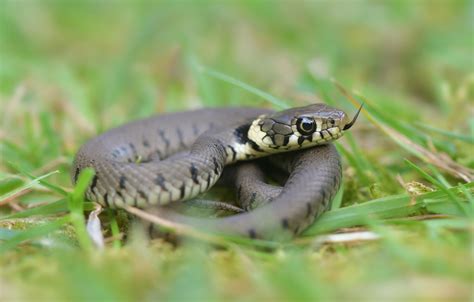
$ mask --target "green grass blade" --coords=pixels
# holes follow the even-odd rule
[[[84,196],[87,189],[89,185],[92,181],[95,175],[95,171],[91,168],[87,168],[82,170],[78,177],[76,185],[73,191],[69,196],[68,201],[68,205],[70,212],[70,220],[74,228],[79,242],[81,246],[84,250],[90,251],[92,248],[92,242],[87,232],[85,219],[84,216]]]
[[[45,187],[61,195],[65,196],[68,194],[65,190],[58,186],[50,183],[40,178],[39,183]],[[36,177],[28,172],[24,169],[17,165],[13,163],[9,162],[10,166],[20,173],[23,174],[29,178],[34,180]],[[55,173],[59,173],[59,171],[55,171]]]
[[[342,183],[332,202],[331,206],[331,210],[335,210],[340,208],[341,207],[344,191],[344,183]]]
[[[110,226],[111,232],[113,237],[118,238],[119,238],[120,232],[119,226],[115,214],[114,216],[113,210],[109,209],[107,209],[108,219],[109,217],[110,222]],[[121,246],[121,242],[119,239],[115,239],[113,242],[113,247],[117,249],[119,249]]]
[[[467,143],[474,144],[474,137],[469,135],[465,135],[448,131],[447,130],[439,129],[435,127],[422,123],[417,122],[415,125],[426,130],[445,136],[445,137],[454,139],[462,141]]]
[[[33,180],[19,187],[14,190],[4,194],[0,196],[0,203],[5,200],[23,191],[33,187],[39,184],[41,180],[59,172],[59,171],[56,170],[46,174],[39,177],[34,178]]]
[[[202,73],[209,76],[220,80],[238,87],[249,92],[258,96],[269,102],[278,108],[285,109],[290,108],[290,105],[288,105],[288,102],[282,100],[272,95],[250,85],[230,76],[220,72],[201,66],[200,69]]]
[[[0,217],[0,221],[5,220],[13,219],[30,217],[35,216],[40,216],[38,215],[45,216],[52,215],[68,211],[68,205],[66,199],[60,199],[60,200],[44,205],[27,209],[4,216]],[[93,203],[87,201],[84,205],[84,210],[89,211],[94,208]]]
[[[208,77],[205,77],[201,71],[202,69],[201,65],[195,55],[189,53],[188,60],[189,64],[192,72],[196,80],[198,86],[198,90],[204,105],[209,106],[216,106],[220,103],[214,89],[211,84]]]
[[[362,225],[367,225],[368,220],[376,218],[381,219],[398,218],[429,213],[429,209],[436,209],[436,213],[451,215],[454,213],[460,216],[466,215],[458,207],[456,211],[452,211],[453,203],[444,191],[437,191],[415,196],[411,196],[407,194],[396,195],[385,197],[378,199],[324,213],[314,224],[303,233],[303,237],[333,231],[346,227],[352,227]],[[452,195],[462,188],[458,186],[448,189]],[[474,183],[464,185],[467,189],[474,187]]]

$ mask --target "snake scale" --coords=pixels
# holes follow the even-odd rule
[[[314,221],[316,217],[326,210],[339,187],[342,175],[340,158],[335,148],[330,142],[338,138],[355,123],[360,109],[351,121],[343,111],[322,104],[313,104],[308,106],[289,109],[277,112],[265,109],[247,108],[217,108],[171,113],[133,122],[106,132],[92,139],[81,147],[75,158],[71,174],[74,184],[82,168],[93,167],[96,173],[86,193],[87,198],[104,206],[118,208],[125,205],[144,207],[156,215],[178,222],[228,235],[235,235],[269,239],[290,237],[301,232]],[[222,175],[225,165],[228,172],[226,178],[235,186],[239,205],[247,211],[235,215],[217,218],[200,218],[183,215],[166,206],[170,203],[190,199],[212,187]],[[268,184],[263,173],[254,159],[267,157],[280,170],[287,172],[282,186]],[[262,205],[254,209],[256,203]]]

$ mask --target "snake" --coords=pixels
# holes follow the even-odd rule
[[[146,209],[158,216],[180,223],[226,235],[242,236],[257,239],[291,238],[299,234],[315,221],[320,214],[327,210],[340,186],[342,177],[341,158],[332,142],[342,136],[355,122],[362,106],[351,120],[345,112],[321,103],[277,111],[266,109],[245,107],[209,108],[163,114],[131,122],[107,131],[87,141],[78,151],[74,159],[71,171],[72,183],[76,183],[81,170],[90,167],[96,171],[85,193],[86,198],[105,207],[114,208],[133,206]],[[179,213],[168,205],[189,200],[210,189],[220,178],[232,183],[243,212],[228,216],[213,218],[195,217]],[[282,175],[282,183],[270,183],[260,167],[271,164],[275,167],[273,175]]]

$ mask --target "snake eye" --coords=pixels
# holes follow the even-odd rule
[[[335,124],[335,120],[333,118],[329,118],[328,121],[331,126],[334,126]]]
[[[309,135],[313,133],[316,129],[316,124],[314,120],[314,119],[307,117],[300,117],[302,118],[298,118],[296,123],[297,129],[300,133],[307,135]]]

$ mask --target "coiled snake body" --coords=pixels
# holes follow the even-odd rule
[[[86,193],[87,198],[108,207],[120,207],[126,205],[154,208],[153,212],[168,219],[225,234],[248,236],[254,238],[276,238],[292,236],[301,232],[320,214],[328,207],[340,184],[341,176],[341,167],[339,155],[330,141],[338,138],[353,125],[358,115],[351,121],[344,112],[319,103],[304,107],[294,108],[279,112],[252,108],[215,108],[167,114],[138,121],[113,129],[89,141],[78,152],[73,163],[72,176],[74,183],[82,168],[91,167],[97,172]],[[182,215],[162,205],[192,198],[212,187],[220,177],[226,165],[231,165],[231,171],[227,178],[235,185],[240,206],[248,210],[256,204],[264,204],[258,208],[232,216],[210,219],[191,217]],[[267,184],[261,171],[251,159],[268,156],[282,169],[286,170],[288,174],[286,181],[282,187]],[[243,160],[244,164],[232,165]]]

